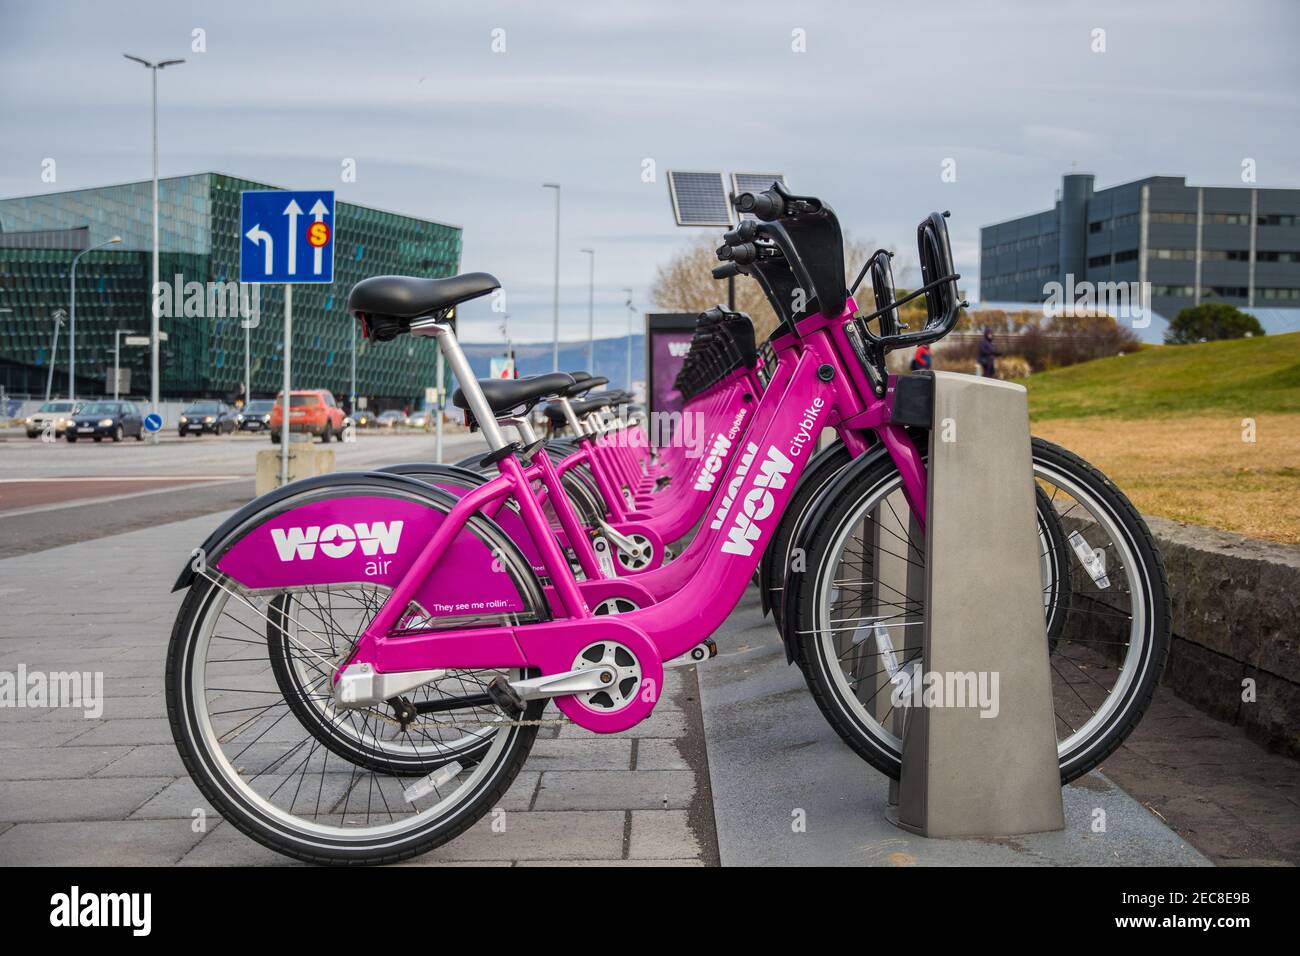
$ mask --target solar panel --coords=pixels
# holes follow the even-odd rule
[[[667,177],[676,223],[680,226],[700,226],[731,227],[733,220],[723,173],[717,172],[685,172],[669,171]]]
[[[732,173],[731,178],[733,194],[738,195],[745,192],[759,193],[771,188],[774,182],[779,182],[782,186],[786,185],[783,174]],[[744,213],[739,215],[742,220],[755,218],[752,214]]]

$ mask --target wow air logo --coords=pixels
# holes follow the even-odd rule
[[[351,525],[333,524],[325,527],[315,526],[271,529],[271,534],[279,558],[283,563],[299,559],[309,561],[314,559],[318,550],[325,557],[336,559],[348,557],[359,547],[366,557],[396,554],[404,522],[396,520],[389,522],[356,523]],[[367,573],[385,573],[388,561],[368,563]],[[374,572],[370,570],[371,564],[375,566]]]
[[[746,409],[742,408],[735,418],[727,433],[720,432],[716,435],[711,450],[702,464],[693,489],[705,493],[711,490],[716,480],[717,473],[721,471],[747,413]]]

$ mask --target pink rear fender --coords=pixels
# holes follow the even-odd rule
[[[250,590],[274,590],[316,586],[371,584],[387,589],[396,587],[457,501],[452,495],[414,479],[395,475],[362,473],[322,476],[289,485],[256,499],[230,519],[203,545],[205,563]],[[479,514],[473,515],[416,593],[415,602],[424,614],[435,617],[508,615],[523,621],[548,616],[546,599],[529,562],[495,522]]]
[[[428,463],[409,463],[383,468],[384,473],[399,474],[414,478],[440,489],[459,499],[466,491],[480,486],[490,480],[488,476],[459,466]],[[547,571],[535,544],[515,506],[505,504],[491,518],[519,548],[528,560],[535,574],[541,577],[547,576]]]

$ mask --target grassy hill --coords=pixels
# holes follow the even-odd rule
[[[1284,543],[1300,543],[1300,332],[1281,335],[1192,345],[1153,347],[1134,354],[1093,361],[1024,378],[1035,434],[1069,448],[1102,469],[1144,513]]]
[[[1300,332],[1280,335],[1178,346],[1152,347],[1133,354],[1103,359],[1038,374],[1019,380],[1028,388],[1031,418],[1037,421],[1099,416],[1126,419],[1217,413],[1252,415],[1300,412]]]

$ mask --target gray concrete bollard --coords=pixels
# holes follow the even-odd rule
[[[924,677],[944,681],[944,690],[966,693],[943,693],[942,706],[909,707],[905,722],[897,808],[889,814],[901,827],[928,837],[998,836],[1064,829],[1064,823],[1042,591],[1026,390],[1021,386],[986,378],[937,371],[930,442],[924,591],[926,615],[921,637]],[[996,716],[984,716],[994,709],[973,705],[968,695],[982,680],[996,706]]]

